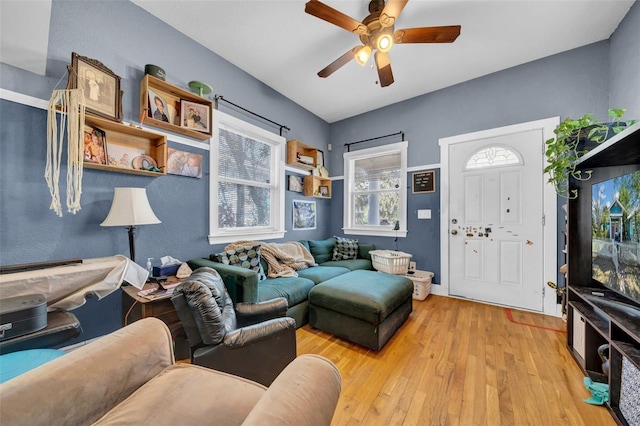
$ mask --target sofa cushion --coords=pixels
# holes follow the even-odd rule
[[[335,241],[335,245],[333,250],[332,259],[333,261],[355,259],[358,257],[358,240],[334,236]]]
[[[285,297],[290,307],[307,300],[308,293],[315,284],[312,280],[301,277],[282,277],[278,278],[269,278],[259,283],[258,294],[258,301],[265,301],[280,297]]]
[[[337,267],[346,268],[352,271],[355,270],[373,270],[373,268],[371,260],[357,258],[359,259],[354,259],[324,262],[321,266],[328,267]]]
[[[260,251],[260,245],[256,245],[254,246],[249,246],[236,249],[230,249],[210,256],[211,260],[221,263],[240,267],[253,270],[258,274],[258,279],[261,281],[267,279],[261,262]]]
[[[345,267],[341,267],[338,265],[334,265],[332,266],[317,266],[297,271],[300,277],[307,278],[311,280],[316,284],[318,284],[340,275],[347,273],[351,270]],[[328,262],[331,263],[337,263],[335,262]]]
[[[359,244],[358,253],[358,258],[364,259],[371,260],[371,258],[370,251],[374,250],[376,245],[372,244],[364,244],[360,242]]]
[[[325,240],[308,240],[310,251],[316,262],[316,263],[320,264],[331,260],[333,253],[333,249],[335,245],[335,241],[334,238],[329,238]]]
[[[195,425],[202,424],[203,419],[217,419],[224,414],[224,424],[241,424],[266,391],[265,387],[255,382],[203,367],[187,364],[177,364],[168,368],[137,390],[131,396],[115,407],[94,424],[126,424],[135,425],[152,424],[175,425],[186,424]],[[221,397],[201,397],[216,395]]]
[[[307,249],[307,251],[311,252],[309,242],[308,240],[302,240],[298,241]]]

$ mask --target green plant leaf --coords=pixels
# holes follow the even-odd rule
[[[620,119],[625,113],[627,109],[609,109],[608,113],[609,117]]]

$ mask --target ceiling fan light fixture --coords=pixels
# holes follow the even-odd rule
[[[364,66],[365,66],[371,55],[372,51],[371,47],[367,45],[365,45],[356,52],[355,58],[359,65]]]
[[[386,87],[394,83],[394,78],[388,53],[394,44],[427,43],[453,43],[460,34],[461,26],[457,25],[408,28],[395,30],[395,26],[399,16],[409,0],[369,0],[369,14],[361,22],[318,0],[308,0],[304,7],[306,13],[334,25],[358,36],[360,44],[349,50],[318,73],[318,77],[325,78],[329,76],[353,59],[361,66],[366,66],[370,57],[374,54],[374,63],[378,73],[380,87]]]
[[[383,34],[382,34],[377,38],[376,42],[376,46],[377,50],[384,53],[388,52],[391,48],[393,44],[393,39],[391,35],[387,33]]]

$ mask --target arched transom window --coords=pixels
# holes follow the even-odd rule
[[[519,165],[524,164],[521,155],[516,151],[507,147],[498,145],[495,145],[482,148],[470,156],[465,165],[464,170],[470,170],[493,167]]]

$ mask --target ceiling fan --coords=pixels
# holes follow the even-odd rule
[[[364,67],[373,52],[381,87],[390,86],[394,81],[390,59],[388,52],[394,44],[415,43],[450,43],[456,40],[460,33],[461,25],[399,29],[394,32],[395,21],[409,0],[388,0],[386,4],[384,0],[371,0],[369,4],[369,15],[360,22],[317,0],[311,0],[305,4],[305,12],[335,25],[359,36],[362,44],[351,49],[319,72],[318,77],[326,78],[353,59]]]

